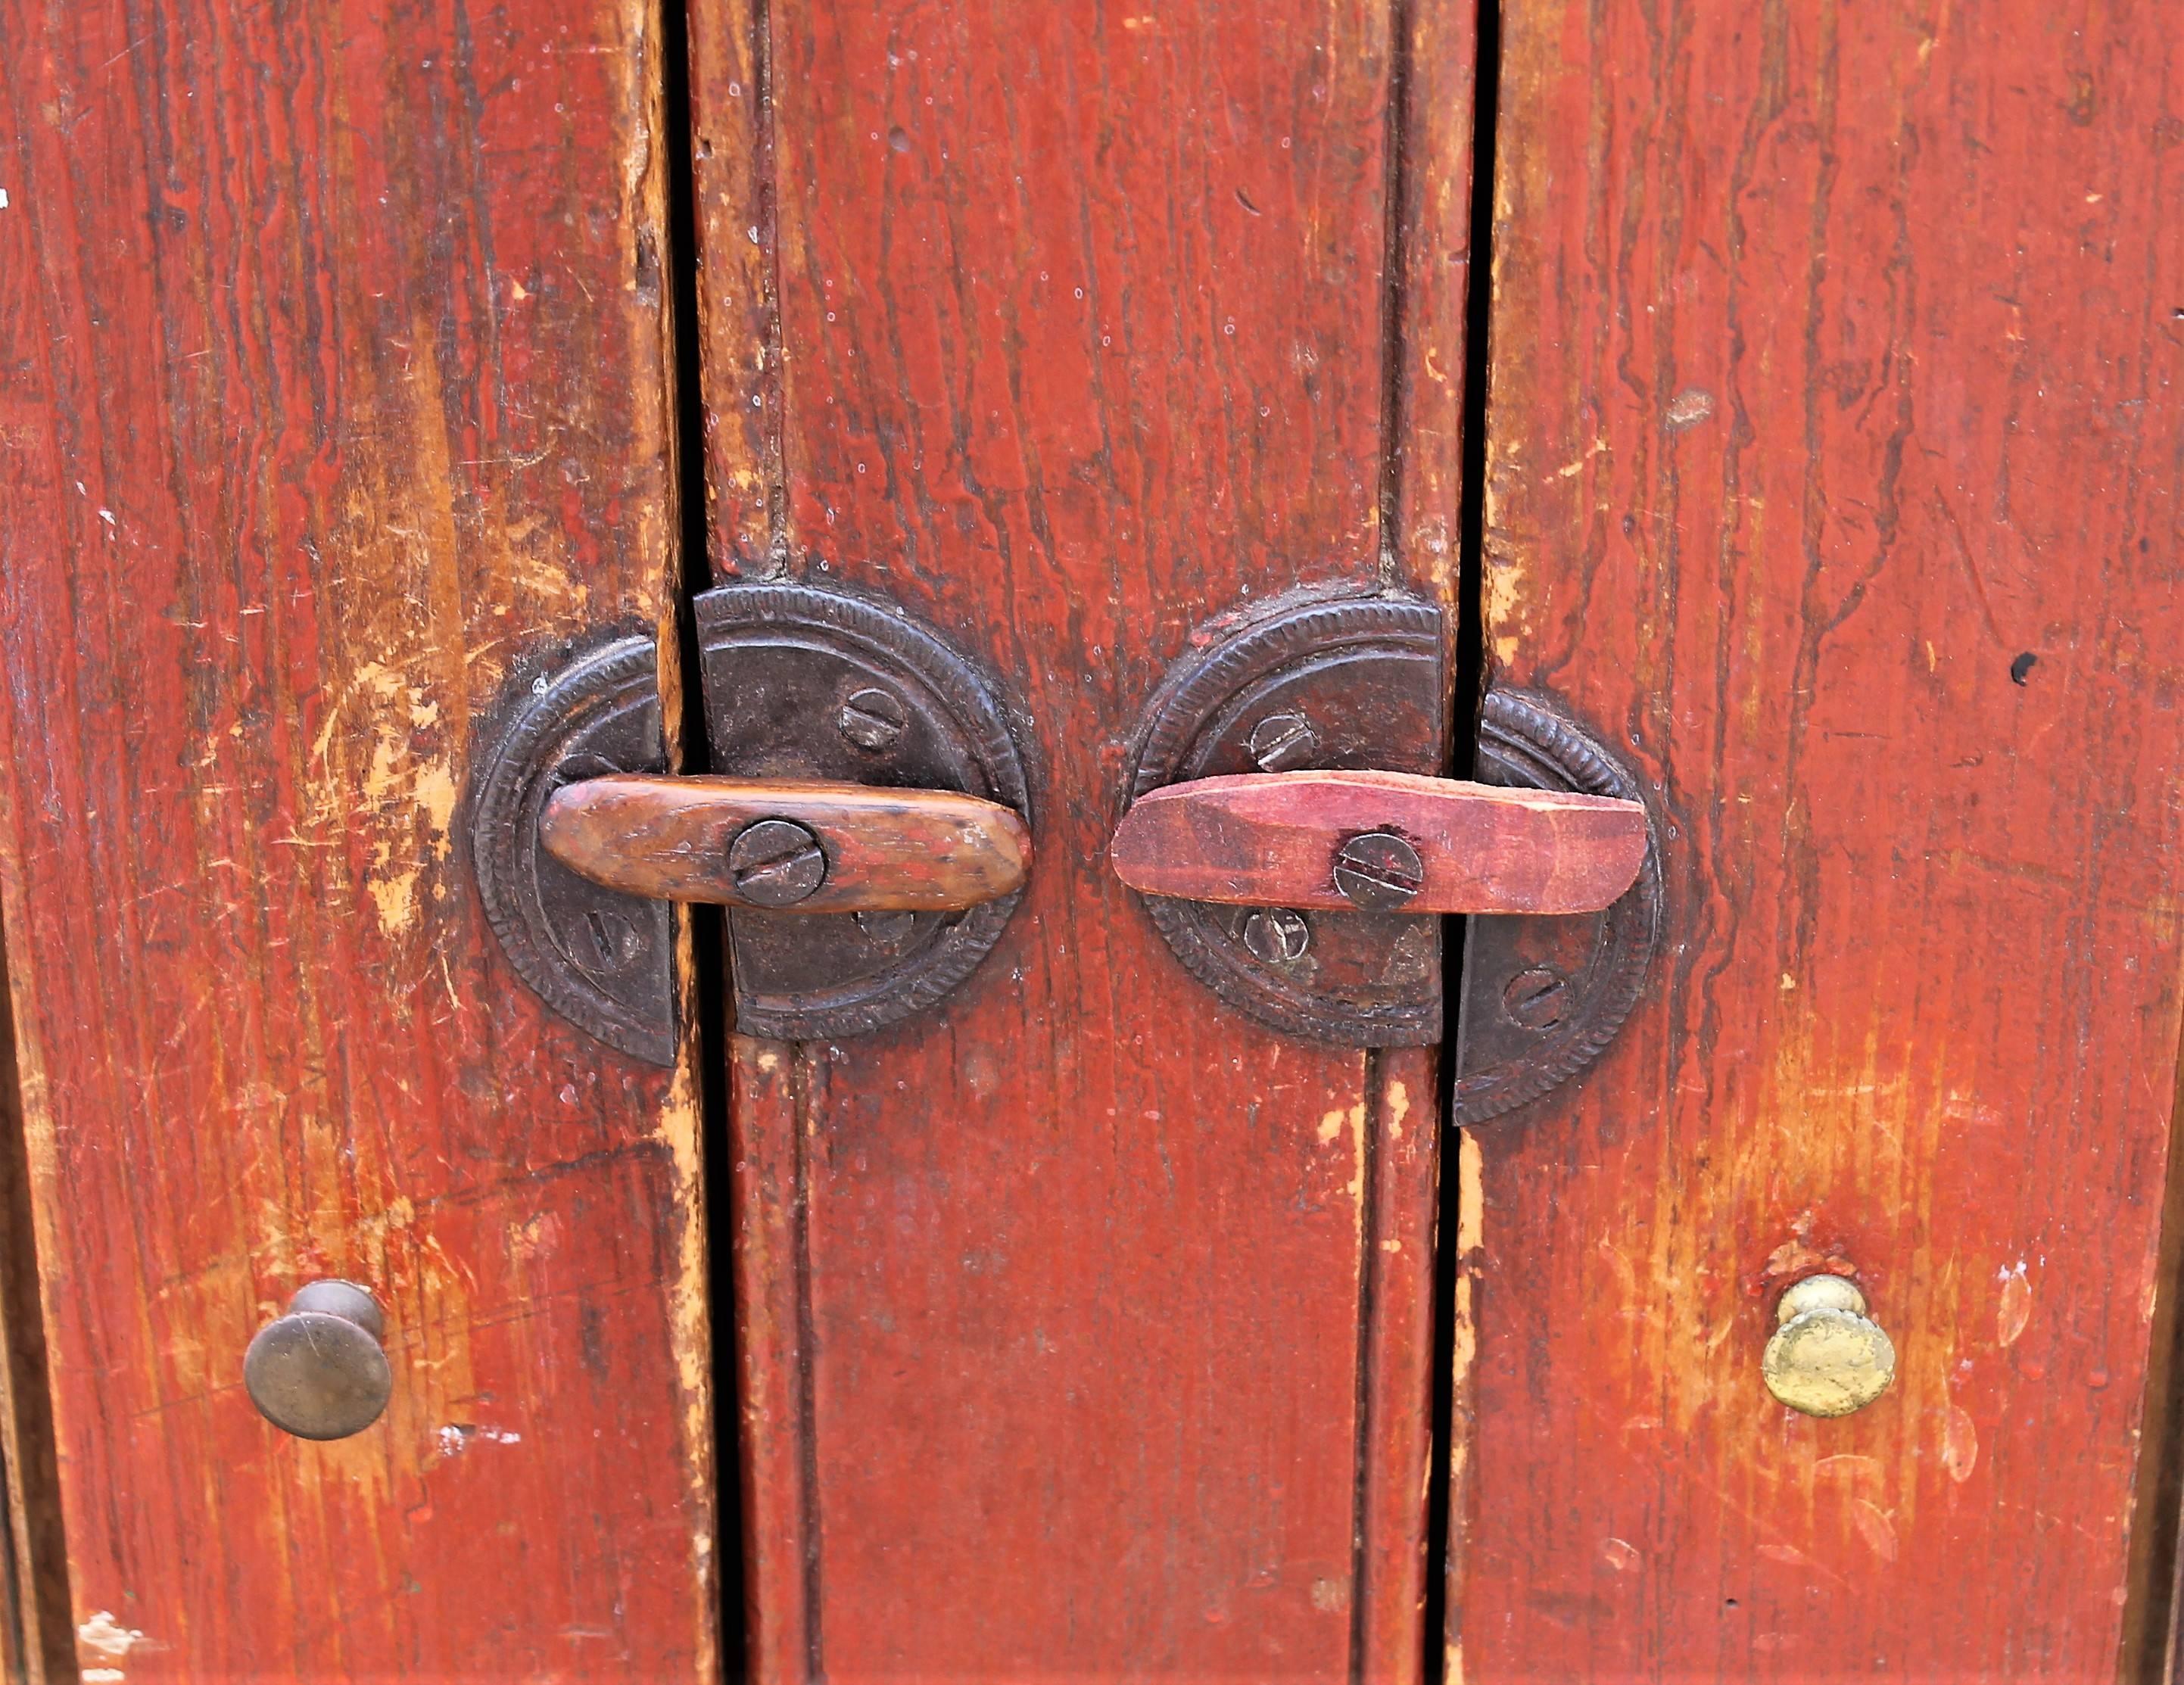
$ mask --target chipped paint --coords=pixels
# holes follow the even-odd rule
[[[79,1649],[109,1663],[120,1660],[137,1649],[148,1646],[146,1634],[141,1630],[123,1627],[109,1610],[98,1610],[75,1627]],[[114,1666],[86,1666],[81,1675],[85,1681],[121,1681],[126,1677],[124,1670]]]
[[[1996,1337],[1997,1344],[2005,1349],[2014,1344],[2023,1334],[2032,1314],[2033,1297],[2023,1260],[2012,1267],[1999,1271],[2000,1289],[1996,1309]]]
[[[1941,1458],[1943,1467],[1953,1482],[1960,1484],[1970,1479],[1978,1460],[1980,1445],[1976,1426],[1968,1412],[1952,1404],[1946,1410]]]
[[[676,1271],[668,1287],[672,1350],[682,1401],[682,1432],[689,1510],[694,1517],[692,1549],[700,1576],[710,1583],[713,1529],[716,1526],[712,1452],[714,1440],[710,1295],[702,1177],[701,1110],[688,1045],[684,1046],[662,1109],[656,1136],[670,1150],[677,1193]],[[678,976],[687,982],[695,973],[688,954],[689,920],[678,917]],[[682,1021],[694,1021],[687,1002]]]
[[[510,1445],[521,1443],[523,1436],[519,1432],[488,1425],[447,1424],[437,1430],[436,1439],[442,1457],[452,1457],[465,1453],[473,1442]]]

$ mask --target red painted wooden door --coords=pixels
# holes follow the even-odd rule
[[[2164,1163],[2176,1087],[2182,788],[2184,228],[2173,214],[2184,125],[2184,37],[2163,4],[1745,7],[1506,0],[1499,108],[1484,579],[1487,646],[1498,678],[1550,687],[1624,736],[1663,814],[1668,938],[1648,997],[1597,1071],[1551,1109],[1464,1143],[1462,1384],[1472,1429],[1451,1572],[1451,1679],[2091,1680],[2116,1677],[2153,1320]],[[1758,1376],[1776,1293],[1813,1269],[1853,1270],[1900,1360],[1893,1391],[1852,1416],[1814,1421],[1773,1404]]]
[[[499,962],[455,839],[473,732],[521,656],[604,622],[660,623],[671,608],[676,525],[669,431],[660,19],[644,2],[46,4],[0,5],[0,862],[78,1660],[96,1679],[700,1678],[716,1665],[714,1524],[693,1078],[617,1060],[536,1005]],[[324,1445],[287,1438],[257,1417],[240,1385],[244,1345],[304,1281],[326,1275],[366,1282],[383,1304],[396,1384],[386,1418],[365,1434]]]
[[[1222,1005],[1178,965],[1104,858],[1138,722],[1170,664],[1242,609],[1301,589],[1455,600],[1453,464],[1429,451],[1414,475],[1392,470],[1398,431],[1451,439],[1459,344],[1401,331],[1390,261],[1406,132],[1397,66],[1414,54],[1430,68],[1418,123],[1437,146],[1421,308],[1461,309],[1468,8],[1257,0],[1184,8],[705,2],[693,14],[705,418],[713,576],[849,584],[912,612],[995,676],[1028,748],[1037,842],[1029,890],[996,952],[944,1003],[873,1036],[791,1046],[738,1036],[731,1056],[746,1570],[755,1677],[794,1679],[1414,1677],[1421,1647],[1437,1080],[1430,1053],[1347,1051],[1282,1037]]]
[[[1184,6],[794,0],[1,3],[0,877],[74,1633],[26,1632],[99,1679],[716,1677],[742,1643],[760,1681],[2070,1678],[2114,1674],[2133,1566],[2180,1004],[2184,253],[2174,200],[2184,41],[2158,3],[1704,6],[1685,0],[1203,0]],[[492,943],[460,821],[481,728],[542,659],[608,626],[658,635],[671,722],[694,592],[782,579],[849,591],[930,627],[991,682],[1024,754],[1036,846],[1027,895],[984,964],[928,1010],[866,1035],[774,1042],[707,1021],[662,1072],[589,1040],[522,989]],[[1661,944],[1631,1021],[1590,1072],[1443,1148],[1452,1053],[1337,1048],[1266,1028],[1184,970],[1106,857],[1145,717],[1173,665],[1279,603],[1406,598],[1444,611],[1451,771],[1487,681],[1549,696],[1637,770],[1665,887]],[[241,1351],[301,1282],[325,1275],[367,1282],[386,1308],[394,1400],[368,1432],[323,1445],[279,1435],[242,1396]],[[1759,1376],[1776,1297],[1814,1271],[1853,1274],[1900,1359],[1892,1390],[1836,1421],[1786,1412]],[[1485,17],[1491,203],[1472,207],[1474,49]],[[716,922],[680,924],[678,988],[702,1008]],[[1451,942],[1451,1043],[1499,1008],[1462,1000]],[[1492,247],[1491,306],[1467,298],[1475,235]]]

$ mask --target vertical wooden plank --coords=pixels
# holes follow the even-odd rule
[[[651,0],[252,6],[226,0],[53,6],[0,4],[0,89],[7,115],[0,383],[0,847],[81,1663],[101,1678],[703,1677],[715,1666],[701,1236],[688,1079],[637,1068],[549,1016],[498,959],[468,881],[456,819],[473,728],[528,654],[600,623],[668,620],[675,533],[664,348],[659,26]],[[386,1304],[397,1387],[382,1425],[330,1446],[288,1440],[259,1421],[237,1383],[244,1343],[302,1280],[331,1272],[367,1281]]]
[[[1669,899],[1668,940],[1648,998],[1608,1058],[1572,1097],[1483,1136],[1477,1425],[1459,1660],[1465,1679],[2103,1678],[2114,1668],[2179,1024],[2184,593],[2179,591],[2184,232],[2177,220],[2184,42],[2166,6],[1972,0],[1947,8],[1510,0],[1500,148],[1486,577],[1490,652],[1509,679],[1552,689],[1622,742],[1658,791]],[[1895,1391],[1857,1416],[1816,1422],[1773,1405],[1758,1372],[1774,1287],[1825,1259],[1854,1266],[1902,1360]]]
[[[1414,1678],[1418,1671],[1435,1123],[1432,1061],[1288,1043],[1220,1007],[1176,965],[1103,859],[1131,733],[1165,669],[1216,616],[1304,586],[1451,593],[1451,560],[1386,526],[1393,93],[1399,36],[1384,3],[1120,8],[704,3],[693,14],[716,576],[785,570],[883,594],[976,655],[1011,700],[1032,770],[1039,859],[1000,949],[938,1009],[868,1038],[795,1048],[736,1041],[739,1303],[755,1677],[1009,1677],[1064,1664],[1085,1676]]]

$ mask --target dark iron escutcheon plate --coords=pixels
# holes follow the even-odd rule
[[[489,923],[515,971],[549,1005],[597,1038],[649,1064],[672,1065],[677,1045],[671,907],[597,885],[562,866],[538,845],[540,813],[554,791],[568,782],[613,772],[660,772],[666,770],[654,639],[640,633],[578,651],[556,668],[518,672],[502,727],[475,767],[470,787],[468,832],[475,875]]]
[[[736,777],[835,780],[884,787],[956,790],[1000,803],[1030,819],[1026,777],[1006,719],[978,673],[938,638],[889,609],[838,591],[783,581],[724,585],[695,599],[711,770]],[[817,915],[735,908],[728,916],[738,1031],[779,1039],[826,1039],[869,1032],[922,1009],[962,982],[995,945],[1022,893],[956,913]]]
[[[1174,671],[1152,703],[1127,789],[1130,801],[1168,784],[1208,776],[1312,769],[1379,770],[1434,774],[1443,759],[1444,676],[1440,610],[1429,604],[1392,598],[1295,605],[1246,627]],[[1150,896],[1140,898],[1157,927],[1185,966],[1225,1002],[1284,1032],[1337,1044],[1368,1047],[1428,1044],[1441,1037],[1441,922],[1438,918],[1345,911],[1297,913],[1306,937],[1295,957],[1259,958],[1243,936],[1254,909]]]
[[[1657,846],[1650,849],[1637,882],[1613,906],[1601,913],[1551,917],[1474,915],[1467,926],[1451,1123],[1470,1126],[1502,1116],[1539,1098],[1589,1066],[1608,1044],[1640,998],[1659,937],[1663,892]],[[1646,792],[1636,776],[1543,697],[1515,689],[1495,689],[1483,701],[1476,777],[1487,784],[1572,791],[1642,801]]]

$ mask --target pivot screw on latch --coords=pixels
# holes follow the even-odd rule
[[[1368,911],[1394,911],[1402,907],[1417,895],[1424,880],[1424,865],[1417,849],[1401,837],[1388,831],[1373,831],[1354,837],[1343,844],[1336,856],[1333,871],[1335,884],[1352,904]]]
[[[740,898],[753,905],[769,908],[787,908],[808,898],[825,881],[828,870],[817,835],[804,825],[785,819],[768,818],[749,826],[736,836],[728,850],[729,876]]]

